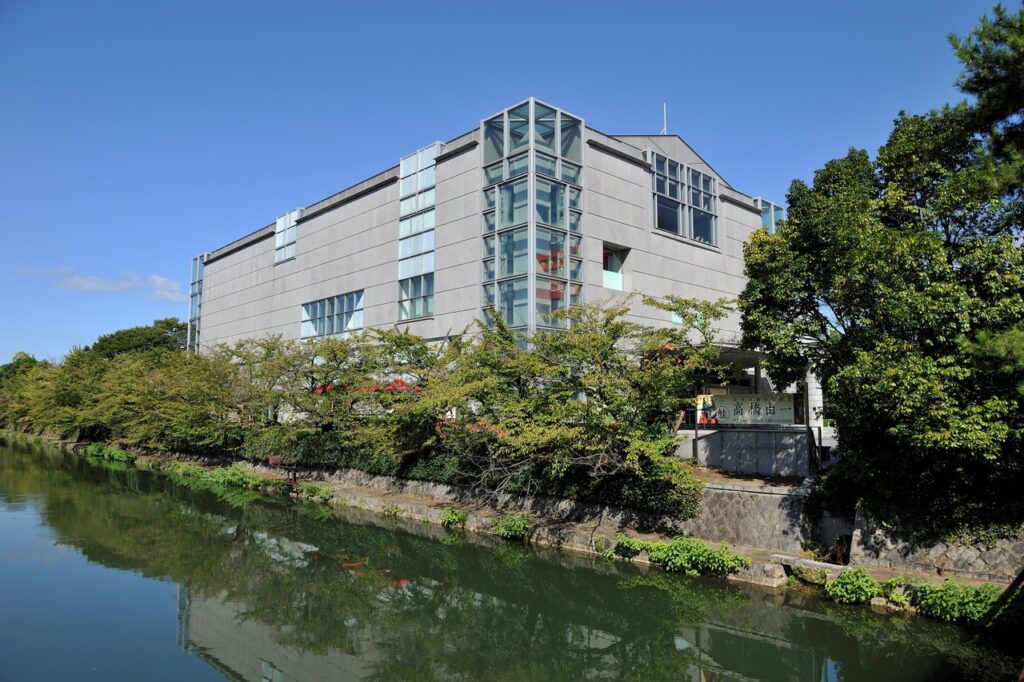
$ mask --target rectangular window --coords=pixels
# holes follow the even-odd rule
[[[527,102],[513,109],[508,112],[509,144],[507,154],[511,155],[521,150],[526,150],[529,145],[529,103]]]
[[[656,228],[681,236],[680,206],[677,202],[661,197],[656,197]]]
[[[569,304],[565,282],[544,277],[538,277],[535,291],[537,312],[537,325],[556,328],[565,327],[567,321],[564,317],[558,316],[557,312],[566,308]]]
[[[534,127],[535,135],[535,144],[537,148],[545,149],[553,153],[557,153],[556,146],[556,111],[538,102],[535,105],[535,123]]]
[[[484,163],[489,164],[495,161],[500,161],[504,156],[504,115],[499,115],[485,123],[484,130]]]
[[[624,291],[624,286],[625,262],[630,250],[604,243],[603,248],[603,287],[610,290]]]
[[[277,218],[275,225],[275,264],[295,257],[296,253],[297,231],[297,220],[302,216],[302,209],[296,209]]]
[[[566,278],[566,233],[537,226],[536,260],[538,272],[557,277]]]
[[[528,203],[528,181],[524,179],[500,186],[500,208],[501,214],[499,228],[509,227],[527,222],[528,215],[527,211]]]
[[[434,273],[429,273],[424,275],[404,279],[399,282],[400,293],[399,298],[399,320],[405,320],[433,316]]]
[[[187,335],[187,349],[197,352],[199,345],[199,338],[203,281],[205,254],[193,257],[190,280],[190,298],[189,317]]]
[[[353,292],[311,302],[302,305],[301,338],[316,338],[334,335],[348,335],[363,328],[363,290]]]
[[[417,151],[401,160],[402,193],[415,192],[410,196],[401,200],[399,230],[399,319],[404,320],[433,315],[434,257],[436,218],[435,209],[436,158],[441,152],[441,143],[434,143]]]
[[[509,178],[512,178],[524,175],[528,172],[529,166],[529,154],[523,154],[509,159]]]
[[[498,258],[498,277],[503,278],[527,273],[528,243],[528,229],[524,227],[498,234],[499,253]]]
[[[561,113],[561,147],[562,157],[570,161],[577,163],[582,163],[582,129],[580,121]]]
[[[535,159],[535,165],[537,173],[552,177],[556,177],[556,159],[540,153],[537,153]]]
[[[579,186],[581,183],[582,168],[575,164],[564,161],[562,163],[562,180]]]
[[[565,228],[565,185],[538,178],[536,182],[536,218],[539,223]]]
[[[484,185],[491,185],[500,182],[504,179],[504,175],[503,162],[499,161],[498,163],[488,166],[484,170]]]
[[[518,279],[499,282],[497,286],[497,298],[496,307],[498,314],[502,315],[507,325],[514,327],[525,327],[528,323],[528,279],[524,277]]]

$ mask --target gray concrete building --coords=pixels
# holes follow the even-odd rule
[[[282,213],[275,221],[231,243],[196,257],[192,263],[189,344],[195,350],[256,335],[280,334],[286,338],[308,338],[397,325],[432,340],[463,332],[492,308],[511,325],[530,331],[563,325],[556,311],[574,303],[619,300],[633,291],[660,297],[671,294],[704,299],[736,298],[744,287],[742,245],[762,223],[762,202],[735,189],[702,157],[677,135],[610,135],[588,127],[584,118],[532,98],[486,118],[464,135],[413,150],[397,164],[316,203]],[[646,306],[636,296],[631,303],[631,317],[647,324],[672,325],[671,313]],[[739,334],[738,315],[720,322],[723,344],[735,344]]]

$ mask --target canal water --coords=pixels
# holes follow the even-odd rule
[[[337,511],[234,491],[188,489],[163,476],[119,464],[68,456],[49,448],[0,441],[0,680],[243,680],[277,682],[299,680],[694,680],[784,680],[793,682],[1000,679],[1013,673],[1011,661],[954,626],[835,605],[801,591],[771,592],[710,579],[691,579],[612,562],[539,551],[352,510]]]

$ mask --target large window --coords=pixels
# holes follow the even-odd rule
[[[491,306],[510,327],[563,327],[566,321],[556,312],[581,298],[583,207],[582,181],[583,121],[532,99],[482,123],[484,186],[482,198],[482,302],[487,316]]]
[[[302,209],[296,209],[277,218],[275,226],[275,263],[294,258],[296,253],[297,233],[297,220],[301,217]]]
[[[314,338],[337,335],[348,335],[363,328],[363,290],[302,304],[301,338]]]
[[[399,320],[408,320],[433,315],[435,226],[436,220],[434,205],[435,199],[436,165],[435,158],[440,152],[440,143],[435,143],[403,158],[400,165],[401,193],[399,232]]]
[[[194,351],[198,350],[200,330],[201,304],[203,281],[205,254],[193,257],[190,278],[190,301],[187,340],[187,348]]]
[[[717,182],[714,177],[655,153],[653,181],[655,228],[710,245],[717,245]]]

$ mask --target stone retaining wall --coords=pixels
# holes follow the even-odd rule
[[[685,521],[608,506],[548,498],[498,495],[484,503],[474,491],[457,486],[371,475],[352,469],[318,472],[316,478],[403,494],[471,504],[485,504],[496,509],[514,509],[577,522],[591,522],[607,528],[635,529],[666,534],[688,534],[713,542],[726,541],[734,545],[789,552],[799,551],[807,544],[816,539],[813,524],[807,523],[803,513],[803,503],[806,492],[803,488],[766,486],[760,487],[721,483],[708,483],[704,490],[700,511],[696,517]]]
[[[863,514],[858,513],[855,523],[851,553],[851,563],[883,566],[899,570],[925,571],[945,576],[953,575],[981,580],[1005,583],[1011,583],[1024,568],[1024,534],[1015,539],[998,540],[990,545],[984,543],[968,544],[960,542],[919,545],[894,539],[883,530],[867,521]]]
[[[709,540],[724,540],[732,544],[796,553],[815,540],[813,526],[808,523],[803,511],[806,493],[802,488],[782,487],[758,487],[719,483],[708,483],[705,488],[700,512],[696,518],[676,524],[679,530]]]

